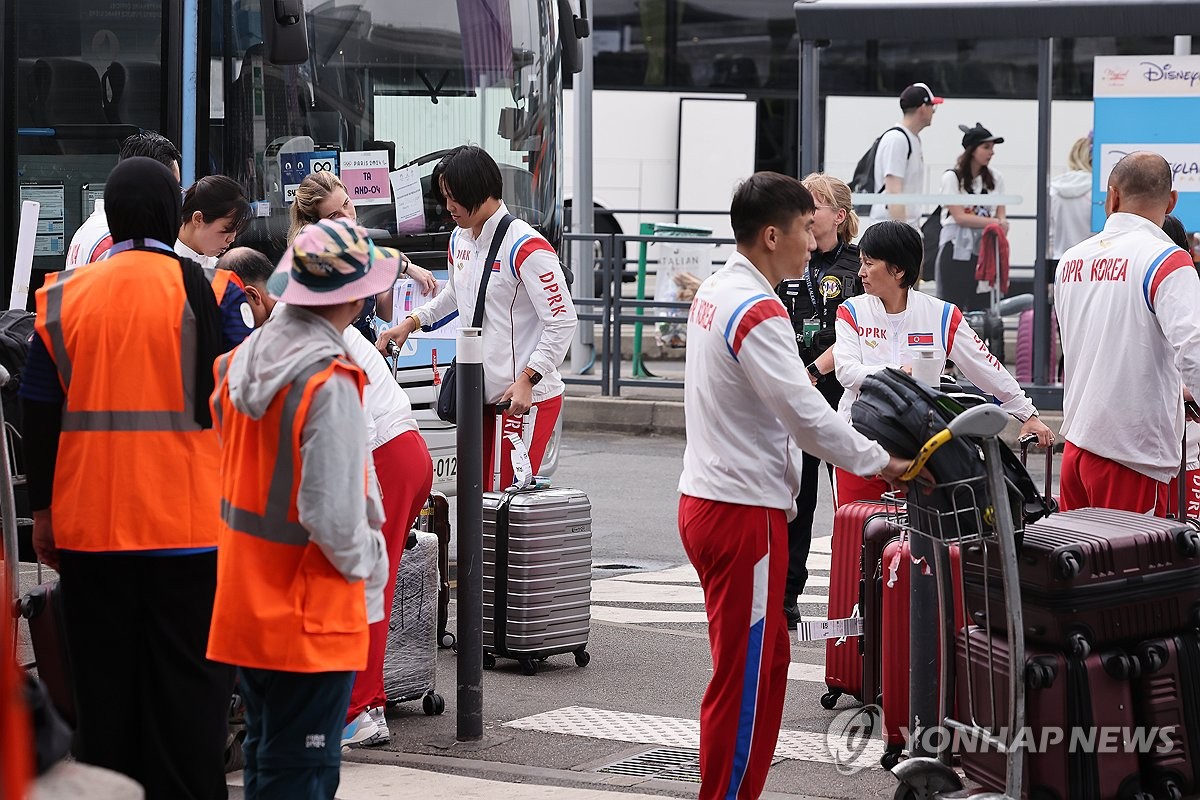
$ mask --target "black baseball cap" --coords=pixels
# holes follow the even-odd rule
[[[1005,138],[994,136],[990,131],[977,122],[974,127],[969,128],[961,123],[958,127],[963,132],[962,145],[964,149],[970,149],[986,142],[1003,143]]]
[[[910,110],[928,104],[940,104],[944,102],[943,98],[935,95],[926,83],[914,83],[903,90],[899,98],[901,110]]]

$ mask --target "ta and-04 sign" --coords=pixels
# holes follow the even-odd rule
[[[284,191],[284,201],[288,204],[293,202],[300,183],[308,174],[327,171],[338,175],[338,151],[310,151],[303,152],[279,153],[280,173]]]
[[[354,205],[388,205],[391,201],[389,181],[389,156],[387,151],[358,151],[342,153],[340,159],[340,177],[345,185],[348,196]]]
[[[1104,207],[1109,175],[1117,162],[1126,154],[1137,151],[1151,151],[1163,156],[1171,166],[1174,177],[1173,186],[1180,194],[1174,213],[1189,231],[1200,229],[1200,146],[1195,133],[1200,127],[1200,56],[1153,55],[1096,57],[1094,71],[1094,119],[1092,228],[1097,232],[1103,227],[1105,219]]]

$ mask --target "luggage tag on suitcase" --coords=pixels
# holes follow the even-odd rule
[[[829,639],[838,639],[843,641],[849,638],[863,635],[863,620],[861,616],[855,616],[850,618],[831,620],[801,621],[797,626],[797,642],[824,640]]]
[[[532,406],[522,418],[508,418],[501,412],[508,407],[507,402],[497,405],[497,413],[495,423],[495,439],[493,449],[493,491],[502,492],[524,490],[536,486],[528,448],[531,443],[537,415],[537,406]],[[513,470],[514,483],[507,487],[501,487],[502,443],[506,439],[512,447],[510,459]]]

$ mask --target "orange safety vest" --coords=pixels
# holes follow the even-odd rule
[[[215,268],[205,268],[204,272],[212,287],[218,306],[222,303],[225,294],[230,284],[235,285],[244,290],[244,284],[237,274],[230,270]]]
[[[301,477],[301,435],[315,391],[339,370],[354,377],[361,394],[366,378],[358,366],[341,359],[330,359],[307,368],[273,398],[261,420],[237,411],[230,398],[227,371],[238,350],[217,359],[217,386],[213,400],[214,423],[222,440],[221,487],[221,522],[217,586],[207,652],[208,659],[245,667],[292,672],[358,671],[366,668],[368,632],[364,581],[348,582],[328,560],[300,522],[296,500]]]
[[[195,397],[196,319],[187,301],[179,260],[173,255],[131,250],[71,271],[51,274],[36,295],[36,331],[54,360],[65,395],[52,498],[56,546],[60,548],[92,552],[215,547],[219,523],[219,447],[214,430],[202,430],[195,420],[195,405],[208,399]]]

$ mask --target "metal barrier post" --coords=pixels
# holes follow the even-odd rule
[[[639,321],[634,324],[632,363],[632,376],[636,378],[643,377],[654,377],[645,369],[642,359],[642,350],[643,324]],[[639,244],[638,272],[637,279],[637,301],[645,300],[648,242],[642,240]],[[653,236],[655,227],[654,223],[640,223],[640,236]],[[642,306],[638,305],[635,312],[638,317],[642,316],[643,312]]]
[[[482,494],[483,376],[481,328],[461,328],[457,337],[456,365],[457,397],[457,460],[458,587],[457,634],[459,651],[457,661],[457,741],[479,741],[483,736],[483,651],[482,640],[483,552]]]

